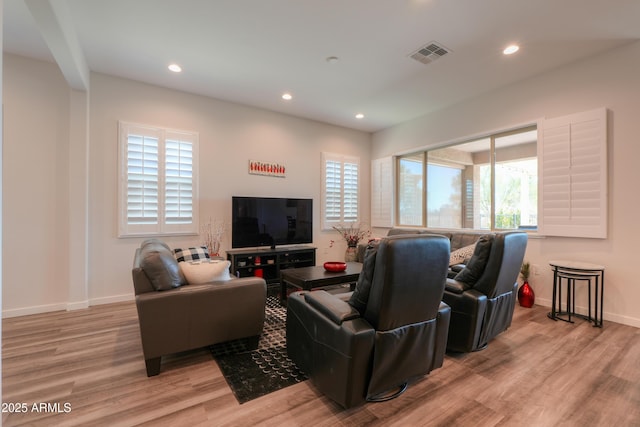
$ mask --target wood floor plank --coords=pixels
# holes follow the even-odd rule
[[[397,399],[383,403],[371,403],[345,411],[326,398],[308,380],[241,405],[237,402],[216,363],[205,348],[163,358],[161,375],[150,378],[146,377],[135,306],[131,301],[69,312],[46,313],[3,320],[3,398],[5,403],[45,403],[71,406],[71,412],[32,411],[2,414],[3,426],[84,426],[88,425],[131,426],[407,426],[640,426],[640,329],[609,322],[601,330],[580,319],[573,324],[553,321],[546,316],[547,309],[537,306],[530,309],[516,307],[512,327],[490,343],[486,350],[468,354],[447,354],[443,367],[422,378],[413,380],[405,393]]]

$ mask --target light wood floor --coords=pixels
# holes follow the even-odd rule
[[[545,308],[536,306],[532,309],[517,307],[512,327],[492,342],[486,350],[470,354],[447,356],[444,366],[412,384],[404,395],[387,403],[372,403],[346,411],[326,399],[307,381],[241,405],[237,403],[209,352],[202,350],[181,354],[163,361],[161,375],[147,379],[143,361],[135,306],[133,302],[92,307],[84,310],[3,319],[3,411],[8,403],[27,403],[30,411],[33,403],[59,403],[62,412],[66,403],[70,405],[70,413],[2,413],[3,426],[60,426],[72,425],[227,426],[357,426],[361,425],[436,426],[640,426],[640,329],[604,321],[604,329],[592,328],[585,320],[570,324],[548,320]]]

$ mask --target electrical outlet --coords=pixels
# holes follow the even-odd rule
[[[538,275],[540,274],[539,267],[536,265],[531,265],[531,270],[532,274],[537,276]]]

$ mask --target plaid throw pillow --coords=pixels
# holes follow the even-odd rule
[[[198,247],[193,247],[185,249],[178,248],[174,249],[174,256],[178,262],[184,262],[204,260],[210,258],[208,251],[206,246],[202,246]]]

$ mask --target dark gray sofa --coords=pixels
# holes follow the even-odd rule
[[[402,228],[392,228],[388,231],[387,236],[401,235],[406,234],[433,234],[442,235],[448,238],[450,242],[450,251],[452,252],[475,243],[481,236],[487,234],[487,231],[472,231],[466,230],[457,231],[445,229]],[[448,277],[453,278],[465,267],[464,263],[453,265],[449,270]],[[363,262],[365,250],[367,246],[366,244],[358,246],[358,261]]]

